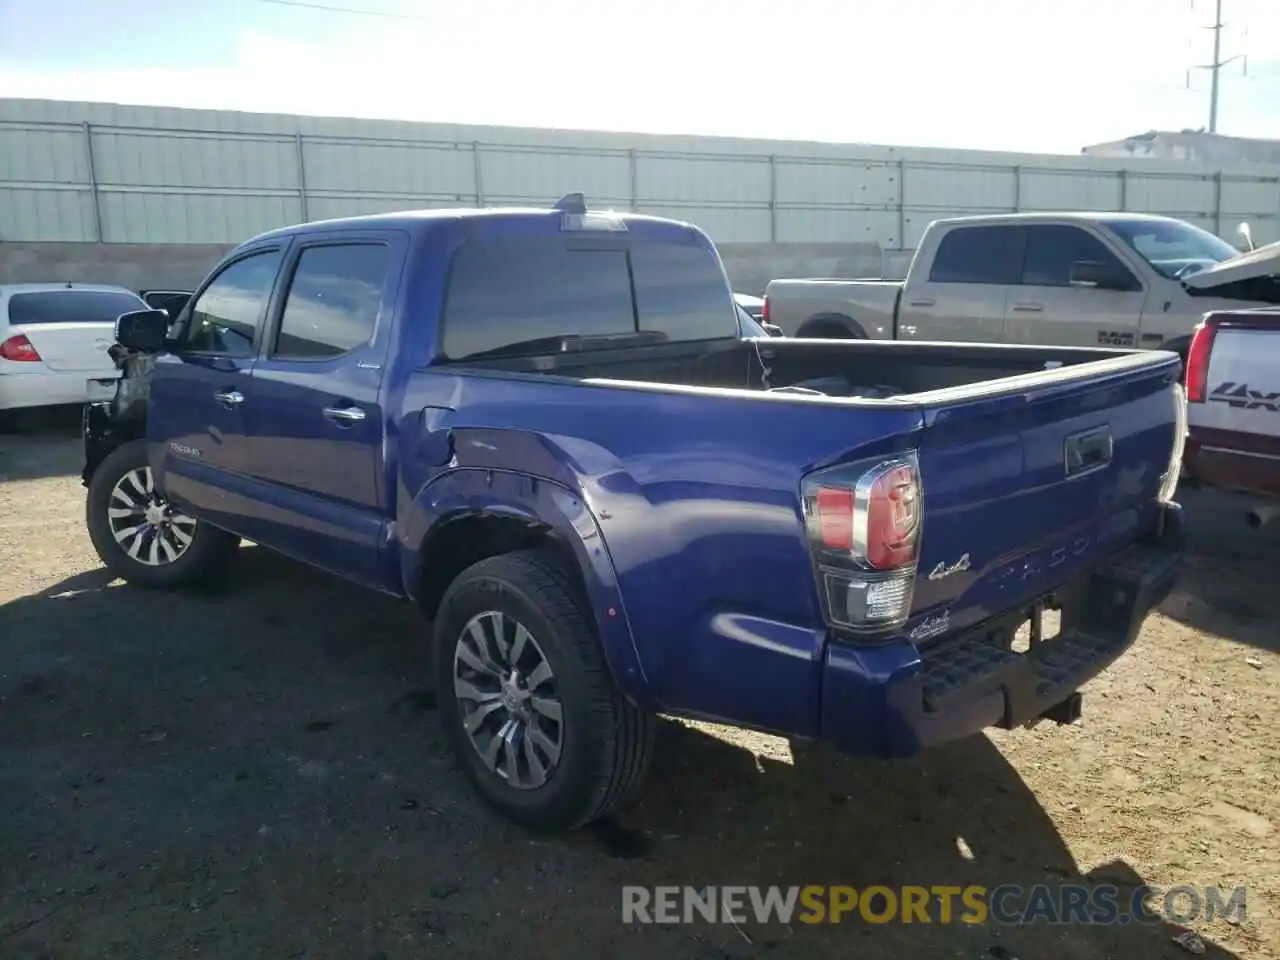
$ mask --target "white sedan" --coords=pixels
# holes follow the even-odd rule
[[[89,379],[119,376],[108,351],[114,341],[114,324],[120,314],[148,308],[138,295],[122,287],[65,283],[0,285],[0,412],[86,402]]]

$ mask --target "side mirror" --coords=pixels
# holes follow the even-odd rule
[[[775,324],[765,321],[760,321],[762,328],[772,337],[784,337],[783,329]]]
[[[1251,233],[1251,228],[1249,222],[1241,222],[1237,228],[1237,233],[1244,239],[1249,251],[1256,249]]]
[[[1131,279],[1113,265],[1105,263],[1085,261],[1076,261],[1070,267],[1069,284],[1074,287],[1085,287],[1106,290],[1127,290],[1131,288]]]
[[[115,329],[115,339],[121,345],[138,353],[158,353],[164,350],[170,322],[168,313],[163,310],[150,309],[134,311],[120,315],[117,319]]]

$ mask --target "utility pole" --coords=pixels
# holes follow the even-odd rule
[[[1215,14],[1213,24],[1203,28],[1213,30],[1213,56],[1211,64],[1195,65],[1194,69],[1210,70],[1211,76],[1210,106],[1208,132],[1216,134],[1217,128],[1220,87],[1220,76],[1222,68],[1237,60],[1243,60],[1245,75],[1247,75],[1247,54],[1236,54],[1224,60],[1221,55],[1222,47],[1222,31],[1227,25],[1222,20],[1223,0],[1215,0]],[[1188,72],[1188,88],[1190,85],[1190,76]],[[1194,9],[1194,0],[1192,0],[1192,9]]]

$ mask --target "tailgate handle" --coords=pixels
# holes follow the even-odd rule
[[[1068,477],[1079,475],[1105,466],[1111,462],[1113,450],[1113,440],[1109,425],[1069,436],[1065,439],[1064,462],[1065,472]]]

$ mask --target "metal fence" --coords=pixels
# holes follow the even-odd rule
[[[911,249],[929,222],[942,217],[1030,210],[1129,210],[1177,216],[1230,238],[1240,220],[1250,220],[1258,243],[1280,238],[1280,166],[1215,170],[1189,164],[826,145],[821,155],[798,155],[801,145],[696,139],[696,148],[671,149],[672,138],[495,129],[495,139],[450,139],[436,126],[422,125],[423,136],[234,131],[225,129],[12,118],[0,110],[0,241],[79,241],[117,243],[233,242],[286,223],[408,208],[502,205],[547,205],[563,193],[582,190],[592,205],[675,217],[699,224],[721,243],[866,242],[888,250]]]

